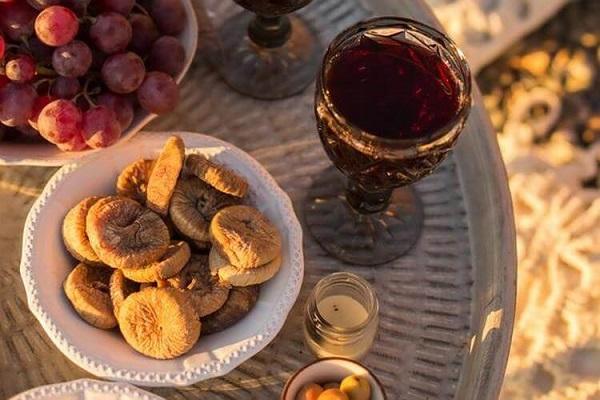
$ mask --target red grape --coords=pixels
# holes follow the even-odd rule
[[[31,115],[34,102],[37,96],[35,89],[31,85],[10,82],[0,89],[0,122],[5,125],[13,127],[26,124]]]
[[[83,118],[82,113],[76,105],[72,101],[60,99],[50,103],[43,108],[38,118],[38,128],[40,133],[45,139],[54,144],[67,142],[77,135],[80,135],[82,131],[82,122]]]
[[[52,59],[52,65],[57,73],[62,76],[72,78],[80,77],[86,74],[92,64],[92,53],[89,47],[84,42],[77,40],[75,40],[65,45],[57,48],[54,51]]]
[[[64,99],[70,99],[77,95],[81,89],[80,81],[76,78],[68,78],[60,76],[54,80],[50,91],[51,95],[57,98]]]
[[[132,28],[129,22],[123,15],[113,12],[107,12],[99,15],[91,26],[89,31],[90,39],[96,47],[105,53],[110,54],[120,52],[126,49],[132,38]]]
[[[79,23],[76,14],[68,8],[61,6],[52,6],[45,9],[39,14],[35,20],[35,32],[40,40],[47,45],[55,47],[62,46],[70,42],[77,35],[79,28]]]
[[[26,2],[19,0],[19,1],[0,3],[0,30],[10,39],[17,41],[24,37],[30,37],[33,33],[34,21],[36,17],[36,10],[29,6]]]
[[[143,61],[139,56],[131,52],[112,55],[105,62],[102,67],[101,73],[103,81],[110,90],[116,93],[123,94],[131,93],[138,89],[144,79],[145,73],[145,69]]]
[[[114,112],[122,130],[125,131],[132,123],[134,116],[134,109],[133,104],[129,97],[112,93],[113,92],[106,92],[99,95],[97,99],[97,104],[106,106]]]
[[[130,14],[135,4],[135,0],[99,0],[99,6],[102,11],[111,11],[119,13],[125,16]]]
[[[37,124],[39,116],[43,108],[51,102],[55,100],[52,96],[40,96],[35,99],[33,104],[31,116],[28,121],[29,125],[38,131],[38,126]]]
[[[43,10],[43,9],[51,6],[60,4],[62,0],[27,0],[28,4],[32,6],[34,8],[38,10]]]
[[[94,107],[85,112],[83,120],[83,136],[87,145],[94,149],[107,147],[115,143],[121,137],[121,128],[114,112],[106,106],[101,105]]]
[[[6,43],[5,45],[5,41],[2,35],[0,35],[0,61],[4,58]]]
[[[159,28],[163,34],[174,35],[181,33],[185,24],[185,10],[180,0],[153,0],[150,13]]]
[[[153,45],[147,62],[150,69],[164,72],[174,77],[182,71],[185,63],[185,51],[178,39],[172,36],[163,36],[155,41]]]
[[[132,39],[130,44],[130,48],[139,54],[145,55],[150,49],[152,45],[159,36],[159,31],[151,17],[143,14],[132,14],[129,19],[130,24],[132,28]]]
[[[137,92],[137,97],[140,104],[146,111],[157,114],[163,114],[172,111],[177,104],[179,97],[179,91],[175,80],[167,74],[162,72],[154,71],[148,73],[144,81]]]
[[[36,72],[36,68],[35,61],[31,56],[27,55],[21,54],[12,59],[6,63],[5,68],[5,73],[7,77],[11,80],[19,83],[23,83],[31,81],[34,77]]]
[[[64,143],[57,143],[56,146],[62,151],[67,151],[71,152],[76,151],[80,151],[84,150],[88,147],[81,133],[76,135],[68,141]]]

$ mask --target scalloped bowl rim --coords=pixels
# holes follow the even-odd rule
[[[116,395],[111,399],[118,400],[126,400],[121,396],[126,396],[127,399],[148,400],[164,400],[164,398],[123,382],[108,382],[90,379],[79,379],[71,381],[41,386],[25,391],[10,398],[9,400],[32,400],[36,399],[40,400],[49,399],[58,400],[64,396],[83,395],[86,399],[88,395],[101,394],[105,400],[112,400],[107,396]]]
[[[103,151],[106,149],[91,149],[78,152],[63,152],[51,143],[8,143],[4,144],[0,142],[0,165],[21,165],[44,166],[60,166],[97,152]],[[176,78],[176,83],[180,84],[189,70],[197,51],[199,26],[192,0],[180,0],[184,6],[187,18],[185,28],[179,36],[184,47],[186,55],[184,67]],[[131,126],[124,132],[119,140],[112,147],[119,146],[127,142],[158,116],[160,115],[148,113],[138,108]]]
[[[283,326],[299,294],[304,274],[304,263],[302,241],[302,229],[289,197],[278,185],[274,179],[254,158],[231,144],[209,136],[186,132],[163,133],[159,132],[146,132],[124,146],[95,154],[64,166],[55,173],[33,205],[27,217],[24,229],[20,273],[26,291],[28,306],[46,333],[63,354],[80,367],[99,377],[146,386],[179,386],[193,384],[206,379],[223,376],[267,346],[276,336]],[[85,339],[73,338],[72,332],[62,331],[59,326],[65,327],[77,319],[78,336],[85,336],[84,329],[93,328],[100,340],[114,340],[114,336],[102,336],[104,331],[91,327],[78,317],[65,298],[61,301],[69,306],[70,311],[65,314],[63,304],[58,305],[58,310],[52,309],[53,295],[40,296],[40,291],[50,284],[46,281],[40,285],[39,276],[49,261],[46,257],[53,247],[52,240],[57,240],[62,244],[62,238],[50,239],[44,235],[43,247],[34,247],[49,225],[60,237],[60,223],[43,222],[52,218],[52,207],[60,207],[60,222],[66,212],[59,195],[71,178],[80,168],[86,168],[114,159],[115,153],[127,151],[129,161],[121,160],[124,165],[141,157],[144,151],[157,152],[170,134],[181,135],[189,152],[196,152],[200,149],[219,149],[219,153],[236,161],[239,172],[268,190],[264,196],[270,200],[267,213],[277,213],[277,219],[271,217],[280,229],[284,226],[284,253],[287,257],[278,276],[266,283],[281,286],[276,291],[269,289],[264,291],[266,297],[277,295],[277,301],[269,305],[269,313],[258,328],[252,327],[252,334],[244,332],[241,338],[237,335],[237,342],[227,343],[227,347],[211,349],[204,352],[195,352],[197,345],[187,354],[177,359],[184,364],[175,371],[140,370],[129,367],[115,367],[98,356],[101,349],[90,350],[89,342],[78,347],[72,343]],[[143,357],[130,349],[136,356],[130,360],[139,364],[138,356],[143,358],[144,366],[165,361]],[[187,357],[207,356],[210,362],[188,364]],[[255,318],[246,318],[249,322],[254,324]],[[227,329],[218,338],[226,337]],[[289,272],[281,274],[284,268],[289,268]],[[62,249],[62,257],[66,257],[66,250]],[[43,263],[40,259],[42,251],[44,255]]]

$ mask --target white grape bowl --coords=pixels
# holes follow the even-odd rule
[[[99,377],[146,386],[181,386],[224,375],[257,353],[273,340],[284,324],[301,288],[304,271],[301,226],[294,212],[291,200],[264,168],[246,153],[223,141],[200,134],[175,132],[185,141],[187,152],[204,154],[227,166],[246,178],[250,186],[249,202],[263,212],[281,231],[283,246],[283,265],[275,277],[261,286],[261,291],[257,304],[247,316],[233,326],[220,333],[202,337],[188,353],[172,360],[156,360],[138,353],[125,342],[118,329],[104,330],[93,327],[80,318],[64,295],[62,283],[77,262],[66,252],[61,235],[62,220],[68,211],[85,197],[114,194],[115,179],[124,167],[139,158],[156,158],[170,133],[145,133],[120,146],[107,149],[63,166],[50,180],[28,214],[24,230],[20,272],[26,291],[29,308],[57,348],[78,366]]]
[[[0,142],[0,165],[21,165],[44,166],[60,166],[74,161],[91,153],[104,151],[106,149],[90,149],[78,152],[63,152],[50,142],[28,143]],[[175,78],[179,85],[188,71],[195,56],[198,45],[198,21],[191,0],[180,0],[184,6],[186,13],[186,19],[183,31],[177,36],[185,49],[185,59],[184,68]],[[133,121],[129,128],[123,132],[121,137],[112,147],[118,146],[126,142],[158,116],[137,108]]]

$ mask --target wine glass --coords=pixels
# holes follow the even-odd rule
[[[328,156],[337,169],[330,167],[317,177],[310,188],[305,206],[305,215],[308,228],[317,241],[328,253],[346,262],[363,265],[375,265],[396,259],[412,248],[420,236],[423,223],[423,206],[411,184],[431,173],[446,158],[464,127],[471,105],[471,74],[464,56],[452,41],[442,33],[420,22],[402,18],[382,17],[359,23],[341,33],[330,45],[317,80],[315,110],[320,138]]]
[[[300,18],[289,14],[309,4],[313,0],[235,0],[236,3],[248,10],[240,13],[227,20],[219,31],[219,48],[217,53],[213,52],[211,59],[217,70],[227,83],[234,89],[244,94],[260,99],[271,100],[289,97],[302,91],[314,80],[322,54],[322,48],[316,35],[308,24]]]

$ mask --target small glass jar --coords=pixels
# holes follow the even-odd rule
[[[350,273],[341,272],[332,274],[320,280],[313,290],[306,304],[304,327],[305,342],[307,346],[316,357],[320,358],[336,356],[358,360],[365,356],[371,347],[377,332],[379,321],[379,304],[373,289],[367,281],[357,275]]]

